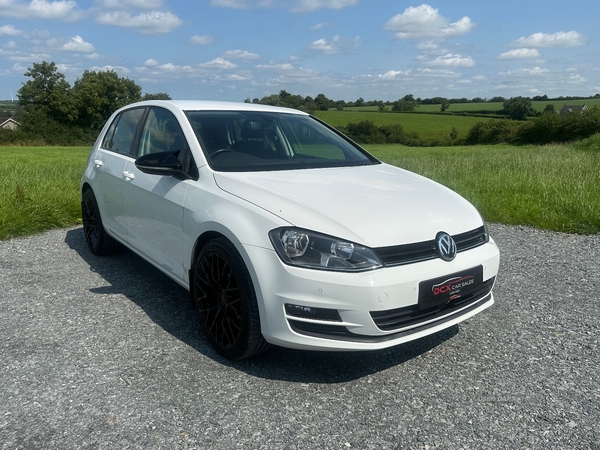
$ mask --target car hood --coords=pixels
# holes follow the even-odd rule
[[[453,191],[437,183],[408,171],[385,164],[369,166],[262,172],[218,172],[214,174],[216,183],[221,189],[256,205],[278,216],[294,226],[312,230],[372,247],[397,245],[434,239],[438,232],[443,231],[453,235],[480,227],[483,223],[480,215],[472,205]]]

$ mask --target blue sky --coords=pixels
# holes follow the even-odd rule
[[[454,97],[535,96],[589,96],[600,92],[600,1],[510,0],[499,1],[471,0],[392,1],[376,0],[59,0],[0,0],[0,99],[9,99],[27,79],[22,74],[35,62],[54,61],[71,84],[86,70],[114,70],[142,86],[144,93],[166,92],[176,99],[218,99],[236,101],[273,94],[283,89],[294,94],[315,96],[321,92],[333,100],[396,100],[409,93],[417,97]]]

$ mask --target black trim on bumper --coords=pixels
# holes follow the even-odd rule
[[[392,310],[369,312],[377,327],[383,331],[391,331],[415,325],[444,316],[453,310],[457,310],[472,303],[476,302],[483,297],[490,293],[494,284],[495,276],[482,283],[478,290],[448,303],[435,306],[425,309],[419,309],[419,305],[413,305]]]
[[[469,313],[486,303],[492,300],[492,295],[490,291],[483,297],[476,299],[472,299],[471,303],[463,309],[453,314],[451,309],[444,310],[446,315],[438,320],[395,333],[381,336],[370,336],[351,333],[345,326],[340,326],[299,321],[287,319],[293,331],[299,334],[325,339],[343,341],[362,343],[380,343],[408,336],[443,324]]]

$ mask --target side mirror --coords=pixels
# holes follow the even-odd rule
[[[169,151],[165,152],[150,153],[139,157],[135,162],[137,168],[144,173],[155,175],[172,176],[179,179],[187,179],[191,178],[183,171],[183,166],[178,158],[179,150],[174,152]]]

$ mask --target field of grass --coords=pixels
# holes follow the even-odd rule
[[[600,232],[600,155],[599,151],[580,150],[571,145],[530,146],[526,147],[496,146],[413,148],[397,146],[373,146],[364,146],[383,161],[405,168],[433,179],[455,190],[476,205],[487,221],[516,225],[527,225],[539,228],[571,233],[592,234]]]
[[[480,103],[452,103],[446,113],[455,113],[462,112],[473,113],[477,111],[498,111],[503,109],[503,102],[484,102]],[[548,104],[553,104],[556,111],[560,110],[565,104],[572,105],[585,105],[589,108],[596,106],[600,107],[600,99],[587,99],[585,100],[572,100],[550,101],[536,101],[532,102],[532,108],[539,112],[543,111]],[[441,108],[440,104],[434,105],[427,104],[418,106],[415,111],[418,112],[439,113]],[[350,107],[343,109],[349,112],[378,112],[379,108],[376,106],[366,106],[364,107]],[[388,109],[392,108],[388,106]]]
[[[80,222],[79,181],[83,172],[90,148],[86,147],[0,147],[0,217],[0,239],[31,234],[54,228],[71,226]]]
[[[415,133],[422,139],[437,140],[441,140],[449,135],[453,127],[456,128],[459,137],[464,137],[475,124],[489,119],[477,117],[456,116],[448,115],[431,115],[404,113],[352,111],[339,111],[332,110],[328,111],[316,111],[315,115],[320,119],[335,127],[340,126],[345,126],[350,123],[358,123],[365,120],[374,122],[379,127],[387,125],[398,124],[402,125],[406,133]]]
[[[414,148],[397,145],[370,145],[365,147],[383,161],[405,168],[433,179],[453,189],[474,203],[487,221],[528,226],[571,233],[591,234],[600,233],[600,185],[598,178],[600,171],[600,136],[581,145],[531,146],[527,147],[491,146]],[[88,147],[0,147],[0,240],[35,233],[54,228],[71,226],[80,223],[79,181],[84,169],[89,151]]]

